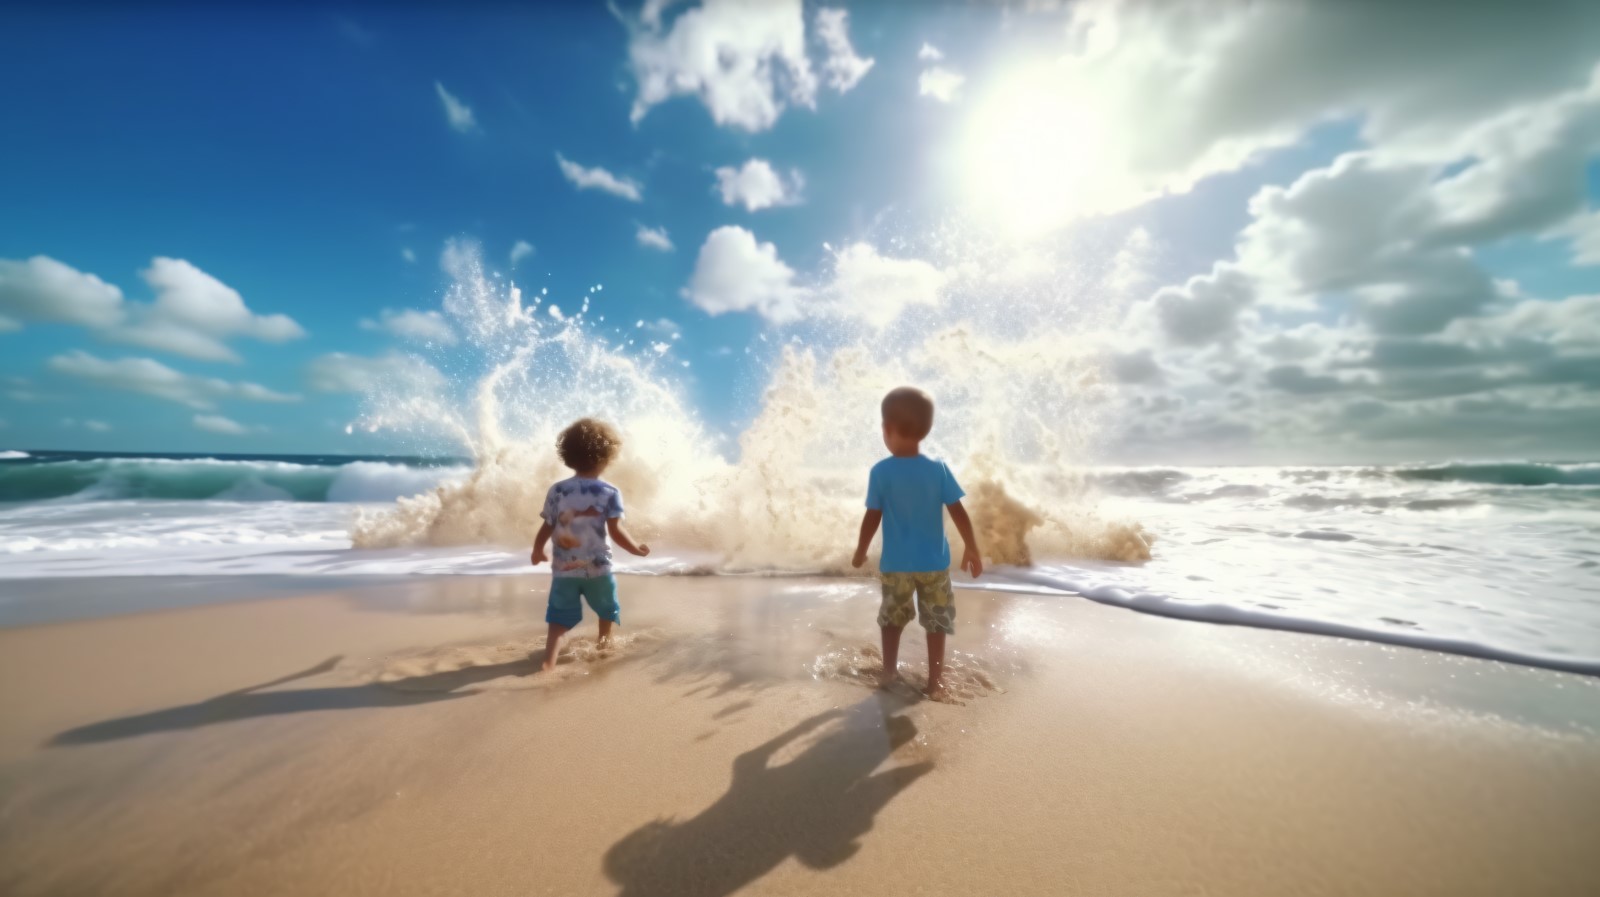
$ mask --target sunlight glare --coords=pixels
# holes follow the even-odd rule
[[[970,123],[962,162],[964,187],[969,205],[1015,239],[1039,237],[1073,220],[1123,207],[1135,189],[1121,159],[1115,129],[1109,126],[1109,116],[1087,86],[1062,77],[1062,72],[1047,64],[1025,67],[1005,78],[982,99]]]

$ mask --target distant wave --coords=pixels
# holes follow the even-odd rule
[[[0,451],[0,460],[19,460],[31,457],[28,452],[13,450]]]
[[[1456,463],[1434,466],[1388,469],[1384,471],[1404,480],[1440,482],[1457,482],[1513,486],[1587,486],[1600,485],[1600,464],[1557,464],[1526,462],[1501,462],[1497,463]]]
[[[456,467],[419,467],[378,461],[355,461],[338,465],[311,465],[280,461],[199,459],[115,458],[8,465],[0,467],[0,503],[65,499],[86,501],[139,499],[322,502],[385,502],[426,492],[447,480],[467,473]]]

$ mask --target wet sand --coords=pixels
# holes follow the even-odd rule
[[[589,617],[555,675],[536,675],[530,655],[542,645],[542,578],[439,578],[264,600],[0,630],[0,894],[324,894],[621,895],[828,894],[1600,894],[1600,680],[1329,638],[1163,620],[1059,597],[960,592],[951,704],[921,701],[911,687],[875,691],[874,587],[866,581],[708,577],[623,580],[624,636],[611,651],[596,651]],[[912,686],[924,667],[920,630],[909,630],[902,651]]]

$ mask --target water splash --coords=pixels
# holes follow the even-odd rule
[[[964,308],[941,317],[920,311],[880,327],[857,322],[791,339],[777,349],[758,415],[739,437],[736,460],[730,460],[675,386],[669,343],[644,346],[624,328],[606,329],[590,309],[603,287],[595,285],[575,310],[563,310],[486,270],[476,245],[462,242],[446,249],[445,266],[452,279],[442,310],[465,335],[465,350],[438,353],[439,376],[417,375],[370,395],[361,426],[408,434],[421,444],[463,445],[475,460],[471,475],[357,520],[351,536],[356,547],[491,544],[523,547],[530,541],[548,484],[568,475],[552,451],[557,432],[577,416],[600,416],[617,426],[626,444],[606,476],[623,490],[635,535],[664,548],[711,552],[724,570],[847,571],[867,468],[883,454],[876,411],[883,392],[901,383],[918,383],[937,397],[938,421],[926,449],[951,461],[969,491],[969,506],[991,561],[1026,565],[1036,555],[1137,561],[1149,557],[1149,539],[1137,525],[1098,519],[1072,463],[1091,439],[1102,391],[1099,351],[1062,331],[1011,327],[994,306]],[[956,281],[988,277],[952,264]]]

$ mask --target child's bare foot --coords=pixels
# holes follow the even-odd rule
[[[555,663],[554,659],[543,660],[540,666],[540,672],[549,672],[553,671],[555,667]]]
[[[931,700],[940,701],[948,700],[948,696],[941,681],[930,681],[923,691],[924,695]]]
[[[884,669],[879,672],[877,679],[879,688],[889,688],[901,681],[897,670]]]

